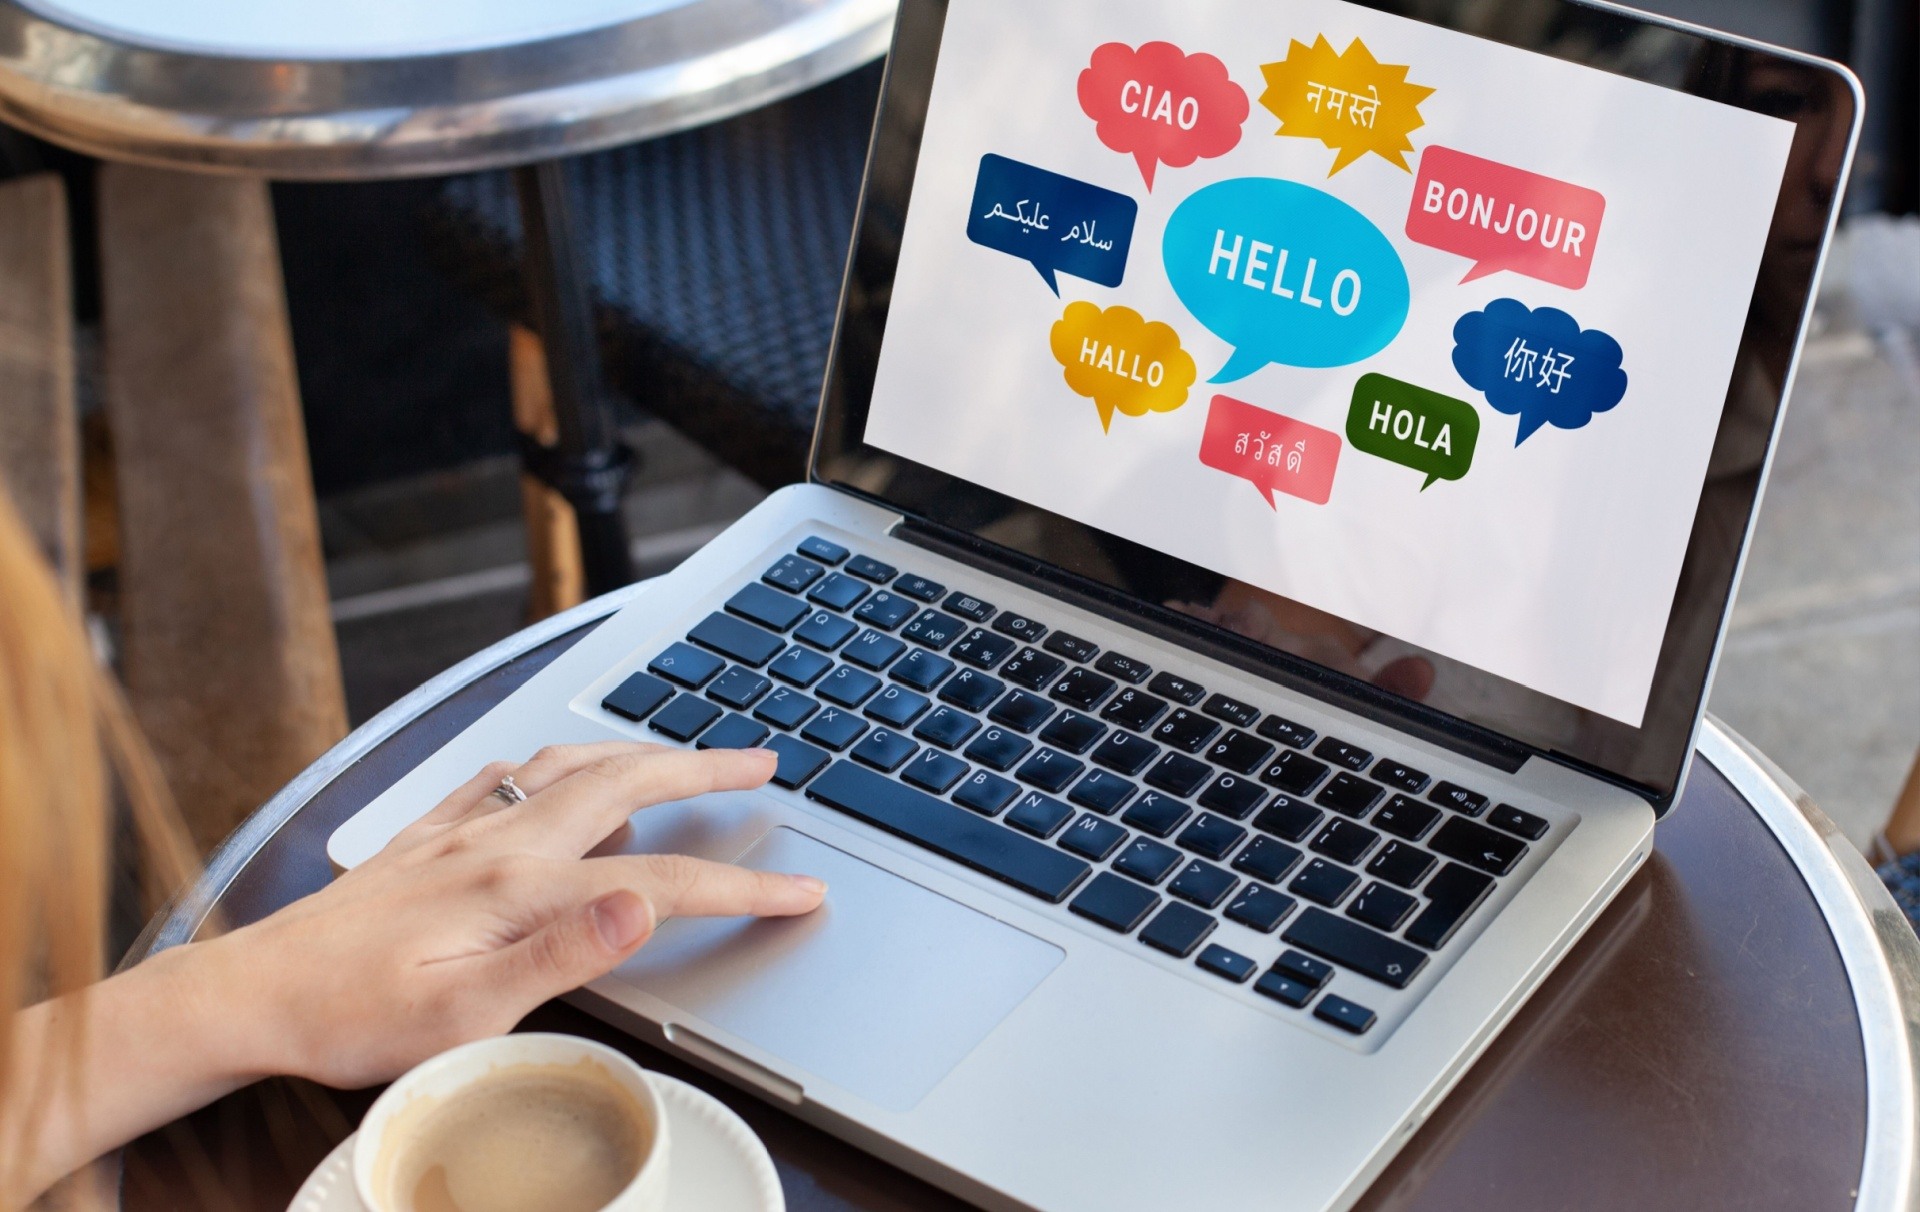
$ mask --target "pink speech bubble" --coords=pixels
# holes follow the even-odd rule
[[[1321,506],[1329,501],[1343,440],[1331,431],[1221,395],[1212,398],[1199,456],[1204,465],[1252,483],[1277,512],[1276,490]]]
[[[1423,152],[1405,231],[1412,241],[1471,258],[1476,262],[1462,283],[1505,269],[1576,290],[1586,284],[1605,209],[1605,197],[1593,190],[1440,146],[1429,146]]]
[[[1246,92],[1231,81],[1225,65],[1211,54],[1188,55],[1170,42],[1149,42],[1136,49],[1115,41],[1098,47],[1078,79],[1078,97],[1084,112],[1097,123],[1097,136],[1109,150],[1133,155],[1150,191],[1159,162],[1175,168],[1189,167],[1196,159],[1220,156],[1236,147],[1251,107]]]

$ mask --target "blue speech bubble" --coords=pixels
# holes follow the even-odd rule
[[[1402,329],[1408,314],[1411,290],[1403,263],[1384,233],[1360,212],[1328,193],[1290,180],[1246,178],[1222,181],[1197,191],[1180,204],[1164,229],[1163,252],[1168,277],[1179,298],[1198,321],[1235,349],[1211,383],[1239,380],[1270,363],[1318,368],[1346,365],[1380,352]]]
[[[1123,279],[1138,207],[1132,197],[994,154],[983,155],[966,233],[972,242],[1031,262],[1055,294],[1059,294],[1056,271],[1113,288]]]
[[[1613,409],[1623,398],[1629,381],[1622,367],[1623,349],[1612,336],[1597,330],[1583,330],[1570,314],[1550,307],[1531,309],[1515,299],[1503,298],[1491,302],[1484,310],[1466,314],[1455,324],[1453,362],[1462,379],[1485,395],[1495,410],[1519,418],[1516,448],[1545,424],[1568,430],[1584,427],[1595,414]]]

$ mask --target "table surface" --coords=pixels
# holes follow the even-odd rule
[[[196,170],[335,180],[442,174],[531,162],[652,138],[762,106],[843,73],[885,53],[896,0],[466,0],[458,5],[409,0],[343,0],[298,4],[232,0],[0,0],[0,121],[101,158]]]
[[[1359,1206],[1364,1209],[1594,1208],[1887,1209],[1917,1207],[1914,1044],[1920,1037],[1920,944],[1862,860],[1778,772],[1723,729],[1709,724],[1684,798],[1658,827],[1653,857],[1396,1158]],[[331,879],[323,845],[336,826],[558,655],[635,587],[540,626],[448,672],[358,731],[266,807],[210,859],[199,893],[150,927],[134,956],[190,938],[212,908],[237,925],[257,919]],[[247,1088],[125,1150],[125,1208],[175,1209],[190,1192],[198,1206],[282,1210],[305,1175],[350,1130],[377,1091],[344,1093],[281,1079]],[[650,1067],[696,1082],[736,1108],[769,1145],[795,1211],[962,1208],[951,1196],[564,1004],[549,1003],[521,1026],[602,1038]]]

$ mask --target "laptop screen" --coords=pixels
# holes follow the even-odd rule
[[[1528,35],[1549,51],[1573,44],[1599,65],[1335,0],[1053,3],[1031,0],[951,0],[912,115],[917,140],[903,222],[896,218],[883,328],[865,378],[860,445],[1012,505],[959,519],[990,542],[1035,514],[1059,523],[1011,546],[1401,700],[1658,787],[1661,772],[1629,752],[1650,727],[1691,729],[1655,692],[1675,628],[1711,650],[1732,575],[1727,553],[1690,600],[1681,588],[1697,528],[1711,523],[1737,553],[1753,491],[1716,501],[1715,473],[1759,468],[1778,407],[1785,365],[1757,357],[1756,318],[1791,347],[1813,271],[1810,257],[1765,281],[1800,127],[1779,105],[1729,103],[1703,39],[1607,16],[1583,32],[1570,5],[1505,5],[1508,16],[1560,17]],[[1724,432],[1732,415],[1752,431],[1740,448]],[[1814,250],[1829,215],[1815,205]],[[1804,79],[1783,81],[1804,106]]]

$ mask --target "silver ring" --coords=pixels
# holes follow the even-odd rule
[[[512,776],[507,776],[488,794],[510,806],[526,801],[529,797],[516,783]]]

